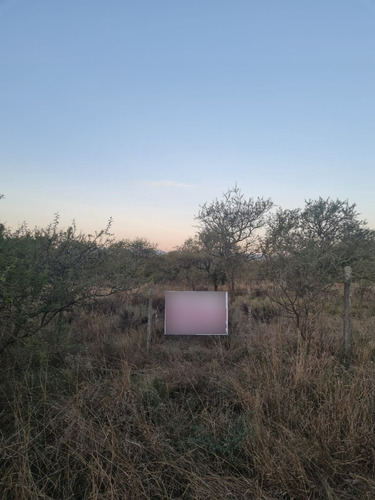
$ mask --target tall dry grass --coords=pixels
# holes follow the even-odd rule
[[[114,499],[264,499],[375,499],[374,402],[375,316],[357,314],[354,323],[354,351],[350,366],[341,361],[341,318],[333,296],[332,307],[322,321],[309,355],[301,352],[296,335],[288,321],[277,315],[265,296],[250,294],[237,298],[231,310],[231,335],[227,338],[164,338],[161,318],[155,325],[152,351],[146,355],[145,326],[143,322],[143,297],[124,297],[107,302],[71,318],[70,325],[59,326],[24,345],[9,351],[1,366],[1,412],[0,491],[2,499]],[[155,294],[155,307],[161,308],[160,291]]]

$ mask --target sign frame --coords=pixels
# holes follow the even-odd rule
[[[169,336],[179,336],[183,335],[194,336],[228,336],[228,291],[165,291],[164,335]]]

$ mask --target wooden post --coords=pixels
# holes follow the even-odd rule
[[[351,282],[352,270],[350,266],[346,266],[344,269],[344,349],[345,355],[349,356],[351,352],[352,343],[351,320]]]
[[[149,354],[150,349],[151,345],[152,333],[152,288],[149,289],[148,304],[148,312],[147,333],[147,354]]]

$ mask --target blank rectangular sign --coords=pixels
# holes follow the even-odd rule
[[[227,292],[213,292],[169,291],[165,293],[165,335],[228,335],[228,301]]]

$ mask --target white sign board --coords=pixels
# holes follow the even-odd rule
[[[227,292],[193,292],[169,291],[165,293],[165,335],[228,335],[228,299]]]

